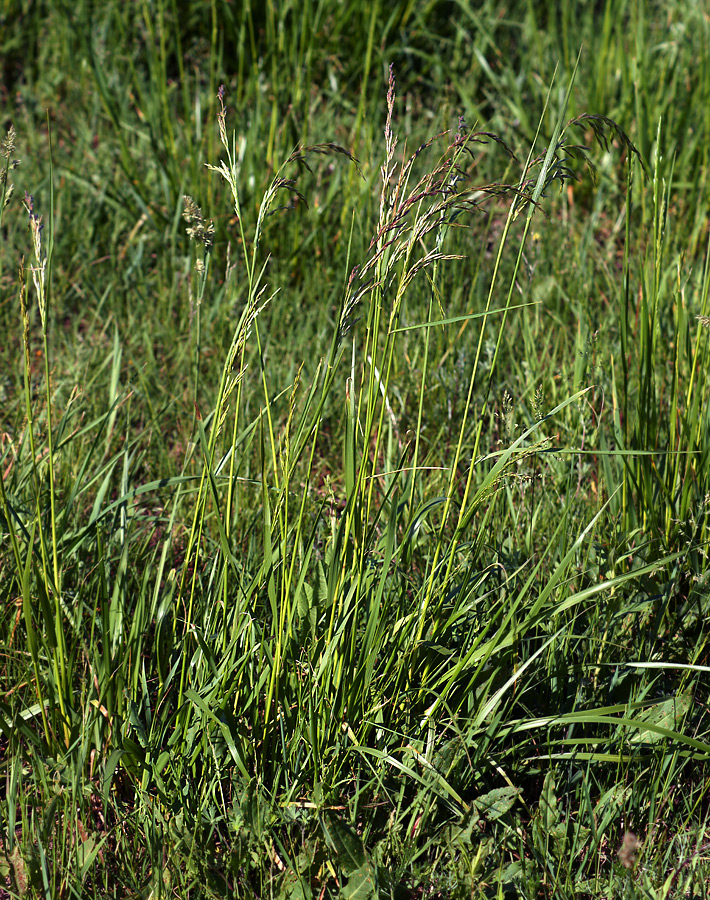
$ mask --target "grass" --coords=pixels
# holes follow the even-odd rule
[[[449,3],[254,5],[177,3],[41,5],[12,0],[2,6],[3,122],[0,270],[0,466],[1,704],[0,897],[341,897],[702,898],[708,894],[707,535],[708,405],[708,21],[700,11],[648,2],[535,4]]]

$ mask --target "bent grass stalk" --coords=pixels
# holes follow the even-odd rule
[[[196,424],[202,446],[203,468],[195,513],[183,570],[183,585],[189,560],[194,567],[185,627],[185,635],[192,629],[200,540],[206,509],[207,494],[211,493],[217,515],[225,564],[230,556],[228,541],[233,517],[234,489],[239,437],[239,417],[247,340],[253,328],[259,357],[263,361],[263,349],[258,327],[258,317],[274,295],[262,300],[267,288],[264,282],[268,258],[260,263],[260,244],[265,222],[280,191],[285,190],[305,200],[292,181],[282,176],[287,166],[304,161],[308,153],[337,153],[353,159],[347,151],[334,144],[300,148],[293,152],[279,168],[261,202],[251,242],[247,240],[239,196],[239,156],[236,149],[236,136],[229,142],[226,131],[226,111],[222,89],[219,95],[221,107],[218,117],[220,137],[227,159],[218,166],[208,166],[221,176],[229,187],[240,233],[247,284],[247,300],[224,362],[208,440],[201,422]],[[277,524],[281,536],[280,558],[285,561],[288,555],[289,517],[288,497],[291,474],[309,439],[308,433],[302,436],[295,452],[291,453],[288,427],[283,439],[285,454],[280,457],[272,411],[275,398],[270,394],[263,362],[260,368],[264,402],[257,425],[262,433],[265,419],[270,459],[270,474],[262,467],[264,561],[261,569],[267,580],[269,594],[275,604],[276,587],[273,580],[272,532]],[[289,631],[287,624],[294,617],[288,594],[291,582],[291,576],[281,579],[281,602],[274,608],[275,642],[266,697],[265,717],[263,725],[265,737],[271,726],[271,712],[274,698],[278,693],[278,680],[282,665],[283,642]],[[226,506],[222,514],[213,474],[217,443],[229,411],[230,399],[236,387],[231,443],[224,458],[229,457],[229,483]],[[187,658],[184,654],[177,707],[183,707]],[[227,581],[224,577],[223,643],[226,640],[226,601]],[[275,519],[271,517],[271,492],[276,496]],[[291,420],[297,383],[292,387]],[[295,565],[295,555],[290,567],[292,573]],[[238,360],[237,373],[232,372]]]
[[[433,595],[439,558],[443,550],[444,533],[453,501],[459,461],[461,456],[485,334],[485,327],[492,308],[494,293],[497,287],[497,277],[510,229],[520,211],[520,205],[527,203],[528,212],[510,285],[496,344],[489,380],[490,387],[503,333],[507,313],[511,303],[515,282],[532,216],[549,173],[572,83],[570,82],[563,106],[557,122],[555,135],[549,147],[532,196],[526,199],[524,194],[516,195],[510,205],[499,243],[487,296],[483,320],[481,324],[478,341],[456,448],[450,470],[450,477],[438,540],[435,549],[426,591],[419,613],[419,621],[413,637],[413,648],[421,641],[426,623],[428,610]],[[487,396],[481,411],[457,523],[453,540],[461,532],[463,521],[469,515],[468,502],[487,403]],[[450,553],[440,593],[444,596],[451,574],[454,554]],[[534,145],[530,150],[519,187],[522,193],[525,186],[526,173],[532,160]],[[480,489],[479,496],[493,483],[489,475]],[[544,115],[544,110],[538,125],[538,135]]]
[[[24,526],[9,502],[3,476],[0,501],[10,536],[35,679],[35,687],[47,745],[52,746],[56,729],[62,732],[65,747],[69,746],[71,734],[69,710],[71,705],[64,624],[65,618],[73,624],[71,612],[67,609],[62,596],[62,576],[59,556],[55,475],[56,457],[54,435],[52,382],[50,368],[49,321],[49,302],[53,240],[54,200],[51,142],[51,128],[48,128],[50,169],[49,242],[46,250],[42,241],[42,219],[35,211],[33,198],[26,194],[24,204],[27,213],[34,261],[30,270],[41,327],[47,452],[43,459],[39,459],[35,436],[36,420],[32,394],[30,327],[27,296],[28,276],[23,263],[19,270],[19,308],[22,339],[25,413],[25,432],[30,452],[34,505],[34,519],[29,530]],[[11,127],[2,145],[2,155],[5,161],[1,175],[0,222],[6,205],[12,195],[9,172],[20,163],[12,158],[15,146],[15,132]],[[47,713],[48,698],[43,694],[38,641],[51,664],[53,698],[58,705],[59,720],[50,722]],[[49,642],[41,638],[32,607],[30,585],[32,571],[36,575],[41,596],[39,619],[44,618]],[[45,531],[43,507],[43,478],[40,467],[46,467],[49,499],[49,536]],[[24,555],[15,524],[16,517],[25,541]],[[35,557],[35,534],[38,540],[39,565]],[[51,612],[50,597],[54,608]]]

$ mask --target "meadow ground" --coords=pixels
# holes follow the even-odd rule
[[[6,0],[0,8],[1,122],[0,331],[0,897],[537,898],[700,898],[710,896],[708,648],[708,504],[710,496],[709,227],[710,19],[701,4],[623,0],[612,2],[303,0],[302,4],[180,0],[54,3]]]

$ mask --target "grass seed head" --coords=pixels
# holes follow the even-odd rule
[[[624,835],[621,846],[618,852],[618,857],[621,863],[625,868],[630,869],[634,868],[636,861],[636,854],[643,844],[634,833],[627,831]]]

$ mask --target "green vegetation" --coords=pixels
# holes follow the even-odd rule
[[[136,0],[132,3],[5,0],[0,21],[2,127],[0,251],[0,672],[0,897],[549,898],[699,898],[709,896],[708,553],[710,478],[710,185],[710,20],[701,5],[633,0],[393,2]]]

